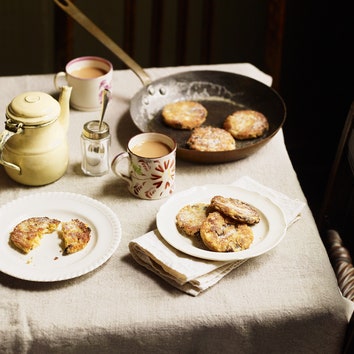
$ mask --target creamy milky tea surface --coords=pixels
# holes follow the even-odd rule
[[[167,155],[172,151],[171,148],[162,142],[158,141],[145,141],[136,145],[131,149],[133,153],[139,156],[149,158],[159,157]]]
[[[104,75],[108,72],[100,68],[94,67],[87,66],[89,67],[84,67],[77,70],[72,71],[71,74],[72,75],[81,78],[96,78]]]

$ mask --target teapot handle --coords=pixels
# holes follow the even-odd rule
[[[66,74],[65,72],[61,71],[56,74],[55,73],[54,80],[54,85],[57,90],[61,90],[63,86],[62,84],[61,86],[60,83],[61,81],[65,83],[63,84],[66,85],[67,85]]]
[[[7,141],[10,137],[19,132],[13,132],[6,130],[4,130],[0,135],[0,164],[1,164],[6,167],[12,168],[16,170],[21,174],[21,168],[18,166],[12,163],[8,162],[3,159],[3,150],[5,145]]]

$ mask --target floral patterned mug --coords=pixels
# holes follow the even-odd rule
[[[115,156],[111,163],[112,171],[120,178],[127,182],[130,193],[139,198],[149,200],[165,198],[173,192],[175,184],[176,142],[171,138],[163,134],[151,132],[152,133],[142,133],[131,138],[128,144],[127,152],[122,152]],[[123,172],[121,167],[124,160],[128,160],[128,171]]]

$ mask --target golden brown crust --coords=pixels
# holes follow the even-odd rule
[[[253,241],[254,237],[251,227],[246,224],[240,224],[230,223],[230,220],[218,212],[211,212],[203,223],[200,230],[200,235],[203,242],[209,250],[219,252],[236,252],[247,249],[249,248]]]
[[[18,223],[10,234],[10,239],[13,244],[19,249],[25,253],[31,252],[31,250],[39,245],[40,241],[44,234],[49,234],[53,232],[59,227],[60,221],[58,220],[46,217],[32,217]]]
[[[198,127],[205,122],[207,115],[207,111],[205,107],[201,104],[197,102],[193,101],[180,101],[170,103],[164,106],[162,112],[162,116],[164,121],[167,125],[177,129],[190,130],[194,128]]]
[[[260,220],[260,216],[257,210],[247,203],[237,199],[233,198],[227,198],[220,196],[214,196],[211,201],[211,207],[225,215],[240,223],[245,223],[250,225],[258,223]]]
[[[236,147],[235,141],[231,134],[225,130],[220,128],[208,126],[202,126],[204,127],[195,128],[188,139],[187,144],[190,149],[201,151],[227,151],[234,150]]]
[[[202,224],[206,218],[209,204],[203,203],[197,203],[195,204],[187,205],[180,209],[180,210],[177,214],[176,218],[176,222],[177,226],[180,231],[188,236],[193,237],[199,235],[200,228]]]
[[[259,137],[263,135],[269,128],[269,124],[267,118],[261,113],[257,111],[251,110],[241,110],[233,113],[226,118],[223,125],[224,129],[231,133],[234,138],[240,140],[251,139]]]
[[[83,222],[78,219],[73,219],[67,222],[62,222],[62,229],[60,233],[64,243],[64,254],[71,254],[79,251],[86,247],[90,239],[90,235],[91,231],[90,227]]]

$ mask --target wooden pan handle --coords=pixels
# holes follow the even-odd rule
[[[110,50],[123,62],[139,77],[144,86],[148,86],[151,82],[151,79],[147,73],[125,52],[110,38],[99,28],[85,15],[69,0],[54,0],[55,3],[65,12],[91,34]]]

